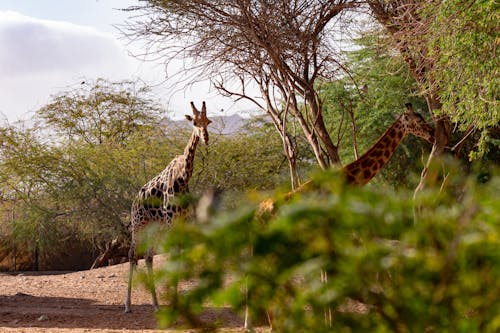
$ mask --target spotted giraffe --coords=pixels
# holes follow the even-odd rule
[[[346,182],[355,185],[365,185],[376,175],[389,160],[404,137],[410,134],[420,137],[431,143],[434,143],[434,130],[425,120],[422,116],[414,111],[411,103],[406,104],[407,111],[398,117],[394,123],[390,126],[371,148],[358,159],[342,168],[342,172],[345,177]],[[258,210],[258,214],[271,213],[275,208],[275,201],[272,199],[268,199],[261,202]],[[313,184],[309,180],[296,189],[285,194],[284,199],[287,200],[292,197],[295,193],[306,190]]]
[[[131,207],[131,219],[129,227],[132,235],[129,253],[130,265],[127,294],[125,304],[125,313],[131,312],[131,288],[133,272],[137,264],[136,246],[138,232],[151,223],[161,223],[168,226],[172,224],[174,217],[183,213],[185,209],[174,202],[175,197],[188,192],[188,183],[193,171],[194,158],[196,149],[200,139],[207,145],[209,140],[207,126],[211,123],[206,114],[206,105],[203,101],[201,112],[197,110],[193,102],[191,102],[193,116],[186,115],[186,119],[193,123],[193,131],[183,154],[175,157],[164,170],[141,188]],[[148,277],[150,281],[153,307],[157,311],[158,303],[152,273],[154,251],[148,250],[145,255]]]
[[[397,118],[397,120],[393,123],[370,149],[357,160],[347,165],[342,169],[348,183],[359,185],[366,185],[380,170],[389,160],[400,143],[406,135],[411,134],[422,138],[431,143],[434,143],[434,130],[425,120],[420,114],[414,112],[411,102],[406,104],[407,111]]]

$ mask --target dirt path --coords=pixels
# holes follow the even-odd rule
[[[126,287],[126,277],[128,273],[128,263],[124,264],[87,271],[76,272],[61,274],[35,274],[31,273],[11,274],[0,274],[0,332],[25,332],[29,333],[50,332],[121,332],[125,331],[140,332],[154,332],[156,327],[156,321],[150,305],[150,295],[140,286],[135,286],[132,294],[133,314],[123,314],[123,303]],[[242,332],[242,320],[230,308],[206,308],[202,316],[202,320],[222,322],[223,332]],[[174,327],[164,332],[194,332],[197,330]],[[144,267],[144,263],[139,261],[139,268]],[[181,290],[190,287],[187,285],[182,285]]]

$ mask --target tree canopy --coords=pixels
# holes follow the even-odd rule
[[[498,142],[494,140],[487,140],[489,131],[493,128],[498,128],[499,118],[497,97],[498,93],[498,59],[496,55],[498,10],[495,1],[432,1],[412,0],[396,1],[366,0],[374,17],[386,30],[393,40],[393,44],[403,57],[420,88],[420,93],[425,97],[436,127],[436,141],[422,174],[417,192],[424,188],[427,183],[433,183],[438,175],[427,172],[434,159],[441,156],[449,146],[453,131],[452,120],[466,128],[463,141],[476,129],[482,132],[476,150],[481,155],[486,149],[486,141],[498,148]]]
[[[441,113],[450,116],[453,121],[459,124],[462,132],[478,131],[480,135],[477,147],[470,158],[480,157],[491,147],[499,148],[499,144],[494,142],[490,131],[500,125],[500,113],[498,104],[500,80],[499,70],[500,66],[499,58],[496,52],[499,42],[498,37],[500,30],[498,26],[500,15],[498,4],[494,1],[445,1],[439,4],[439,10],[430,28],[429,39],[430,56],[436,60],[433,70],[428,73],[429,77],[439,89],[442,105]]]

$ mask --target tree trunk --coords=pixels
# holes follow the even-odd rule
[[[334,145],[328,132],[323,121],[323,117],[319,113],[319,120],[315,127],[318,133],[318,135],[326,150],[326,153],[328,158],[329,166],[332,166],[340,164],[340,158],[338,154],[338,147]]]
[[[326,159],[328,162],[328,166],[340,164],[340,158],[338,154],[338,147],[334,145],[330,135],[327,130],[324,122],[322,106],[316,93],[312,87],[310,87],[304,96],[308,103],[311,110],[312,117],[315,117],[311,121],[313,130],[316,132],[326,151]]]
[[[14,245],[13,250],[12,257],[13,255],[13,270],[14,272],[17,271],[17,247],[18,246]]]
[[[13,244],[12,250],[12,254],[13,268],[14,272],[17,271],[17,246],[16,242],[13,236],[12,246]],[[15,206],[14,204],[11,213],[11,225],[13,226],[15,222]]]
[[[297,161],[295,152],[292,150],[289,151],[290,153],[286,152],[288,151],[287,146],[283,148],[286,153],[289,166],[291,185],[292,190],[293,190],[297,189],[300,185],[300,179],[298,171]]]
[[[300,179],[298,171],[297,158],[297,154],[296,149],[284,127],[279,123],[273,122],[280,135],[282,140],[283,146],[283,151],[287,159],[289,167],[291,185],[292,191],[300,186]],[[273,121],[276,119],[272,116]]]
[[[324,170],[328,168],[328,164],[325,159],[322,153],[320,142],[319,142],[315,132],[313,126],[309,127],[310,126],[304,118],[298,109],[296,105],[293,106],[294,115],[298,122],[305,136],[305,137],[312,149],[319,166]]]
[[[38,243],[36,243],[33,255],[33,271],[39,271],[39,248]]]

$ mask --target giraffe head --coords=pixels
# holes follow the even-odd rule
[[[198,137],[202,138],[203,142],[208,145],[209,139],[208,130],[207,132],[207,127],[212,121],[207,118],[206,111],[206,105],[203,100],[201,112],[196,108],[193,102],[190,103],[192,108],[193,116],[189,115],[185,115],[186,119],[191,122],[192,122],[198,136]]]
[[[406,103],[405,105],[408,111],[402,115],[400,120],[404,127],[405,133],[410,133],[414,135],[422,138],[431,143],[434,143],[434,130],[425,120],[420,114],[414,112],[413,107],[411,103]]]

